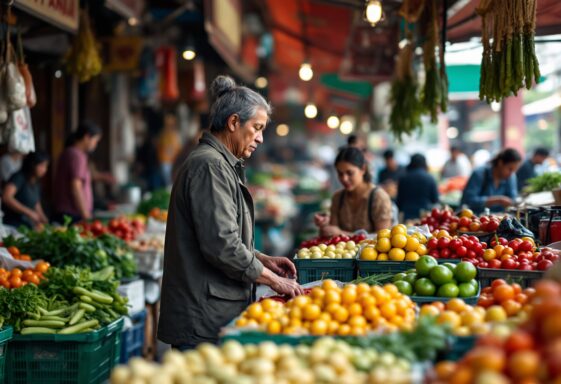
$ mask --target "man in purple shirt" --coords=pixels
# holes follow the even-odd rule
[[[54,220],[62,223],[65,215],[71,217],[73,221],[77,221],[91,219],[93,208],[92,178],[88,164],[88,154],[95,150],[101,137],[101,130],[97,125],[86,121],[79,124],[77,129],[68,140],[65,149],[58,159],[55,176]]]

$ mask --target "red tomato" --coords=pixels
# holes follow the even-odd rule
[[[446,259],[451,258],[452,253],[451,252],[449,248],[445,248],[440,250],[440,257]]]
[[[533,246],[531,242],[527,241],[522,241],[519,245],[518,250],[526,252],[529,251],[533,251]]]
[[[543,271],[548,269],[554,264],[549,260],[545,260],[545,259],[539,262],[538,261],[537,268],[538,270],[542,270]]]
[[[516,267],[516,263],[513,259],[509,258],[510,259],[503,260],[501,263],[501,268],[504,269],[515,269]]]
[[[433,237],[432,238],[428,240],[427,244],[427,248],[430,249],[434,249],[438,247],[438,239],[437,239]]]
[[[498,259],[493,259],[488,262],[488,267],[491,268],[497,269],[501,268],[502,264],[500,260]]]
[[[467,217],[461,217],[458,223],[459,227],[469,227],[469,226],[471,223],[471,219]]]

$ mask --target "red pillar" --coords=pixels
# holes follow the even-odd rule
[[[501,114],[501,129],[500,133],[501,143],[501,148],[511,147],[518,150],[522,155],[525,153],[523,145],[525,130],[525,125],[524,116],[522,111],[523,101],[523,91],[519,90],[518,96],[512,96],[504,99],[502,103]]]

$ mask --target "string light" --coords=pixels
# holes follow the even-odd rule
[[[305,116],[310,119],[312,119],[316,117],[318,113],[317,107],[312,103],[308,103],[310,104],[307,104],[304,110]]]
[[[305,62],[301,64],[299,71],[299,76],[301,80],[306,81],[310,81],[313,77],[313,71],[312,67],[310,63]]]

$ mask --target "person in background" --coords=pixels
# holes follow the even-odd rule
[[[437,185],[433,176],[429,174],[426,159],[422,154],[416,154],[411,157],[410,162],[406,169],[406,172],[398,179],[398,190],[396,202],[400,210],[404,215],[404,220],[409,220],[419,218],[422,210],[430,210],[439,200]]]
[[[1,178],[4,183],[8,181],[11,177],[13,175],[21,169],[24,155],[16,151],[10,151],[3,155],[0,159],[0,174]]]
[[[263,142],[263,133],[269,120],[271,107],[263,97],[249,88],[237,85],[229,76],[218,76],[211,85],[210,131],[204,132],[198,147],[192,151],[180,169],[172,189],[166,233],[160,316],[158,326],[158,338],[178,350],[192,349],[202,342],[217,343],[220,330],[242,312],[255,299],[255,284],[265,284],[281,295],[296,296],[303,294],[303,290],[295,280],[296,270],[293,263],[286,257],[271,257],[254,249],[254,207],[251,195],[245,184],[244,158],[248,160]]]
[[[173,114],[169,113],[164,115],[164,126],[159,136],[157,145],[158,157],[161,169],[161,173],[163,177],[166,186],[172,184],[172,170],[173,164],[176,158],[181,151],[182,146],[181,139],[177,126],[177,117]]]
[[[24,159],[22,165],[22,169],[14,174],[9,180],[5,186],[2,195],[4,215],[4,223],[15,227],[26,226],[30,228],[38,228],[42,225],[49,222],[43,210],[41,203],[41,198],[40,181],[46,174],[49,162],[49,156],[42,152],[35,152],[27,155]]]
[[[468,158],[462,152],[459,147],[453,145],[450,149],[450,159],[446,161],[443,167],[441,175],[442,179],[460,176],[468,178],[471,174],[472,168]]]
[[[493,212],[499,212],[512,205],[513,201],[517,196],[517,191],[516,172],[521,163],[522,158],[518,151],[511,148],[507,148],[497,154],[488,165],[481,167],[475,169],[468,181],[461,200],[461,204],[465,204],[477,214],[481,213],[486,206]]]
[[[64,223],[64,216],[69,216],[74,222],[82,220],[86,220],[92,218],[93,208],[92,177],[88,163],[88,154],[95,150],[101,138],[101,129],[96,125],[88,121],[83,121],[78,126],[76,131],[71,134],[67,141],[65,149],[59,157],[56,169],[55,176],[54,213],[53,219],[60,223]]]
[[[339,181],[343,185],[343,189],[336,192],[332,198],[330,215],[315,214],[314,221],[319,230],[321,236],[334,236],[344,234],[348,235],[358,230],[363,229],[371,233],[392,226],[392,203],[390,198],[384,190],[371,183],[372,178],[365,158],[362,151],[353,147],[346,147],[341,150],[334,161]]]
[[[395,200],[397,193],[397,183],[400,177],[404,172],[403,166],[399,165],[394,156],[394,151],[391,149],[387,149],[383,154],[385,164],[385,168],[381,169],[378,174],[378,184],[388,193],[391,198]]]
[[[540,147],[535,149],[532,157],[527,159],[522,164],[516,173],[517,180],[517,184],[518,192],[522,192],[523,188],[527,185],[527,181],[532,178],[537,176],[536,166],[543,164],[545,160],[549,157],[549,150],[542,147]]]
[[[366,142],[362,136],[358,136],[353,134],[348,137],[347,142],[348,147],[354,147],[359,149],[363,151],[365,151],[367,148]]]

